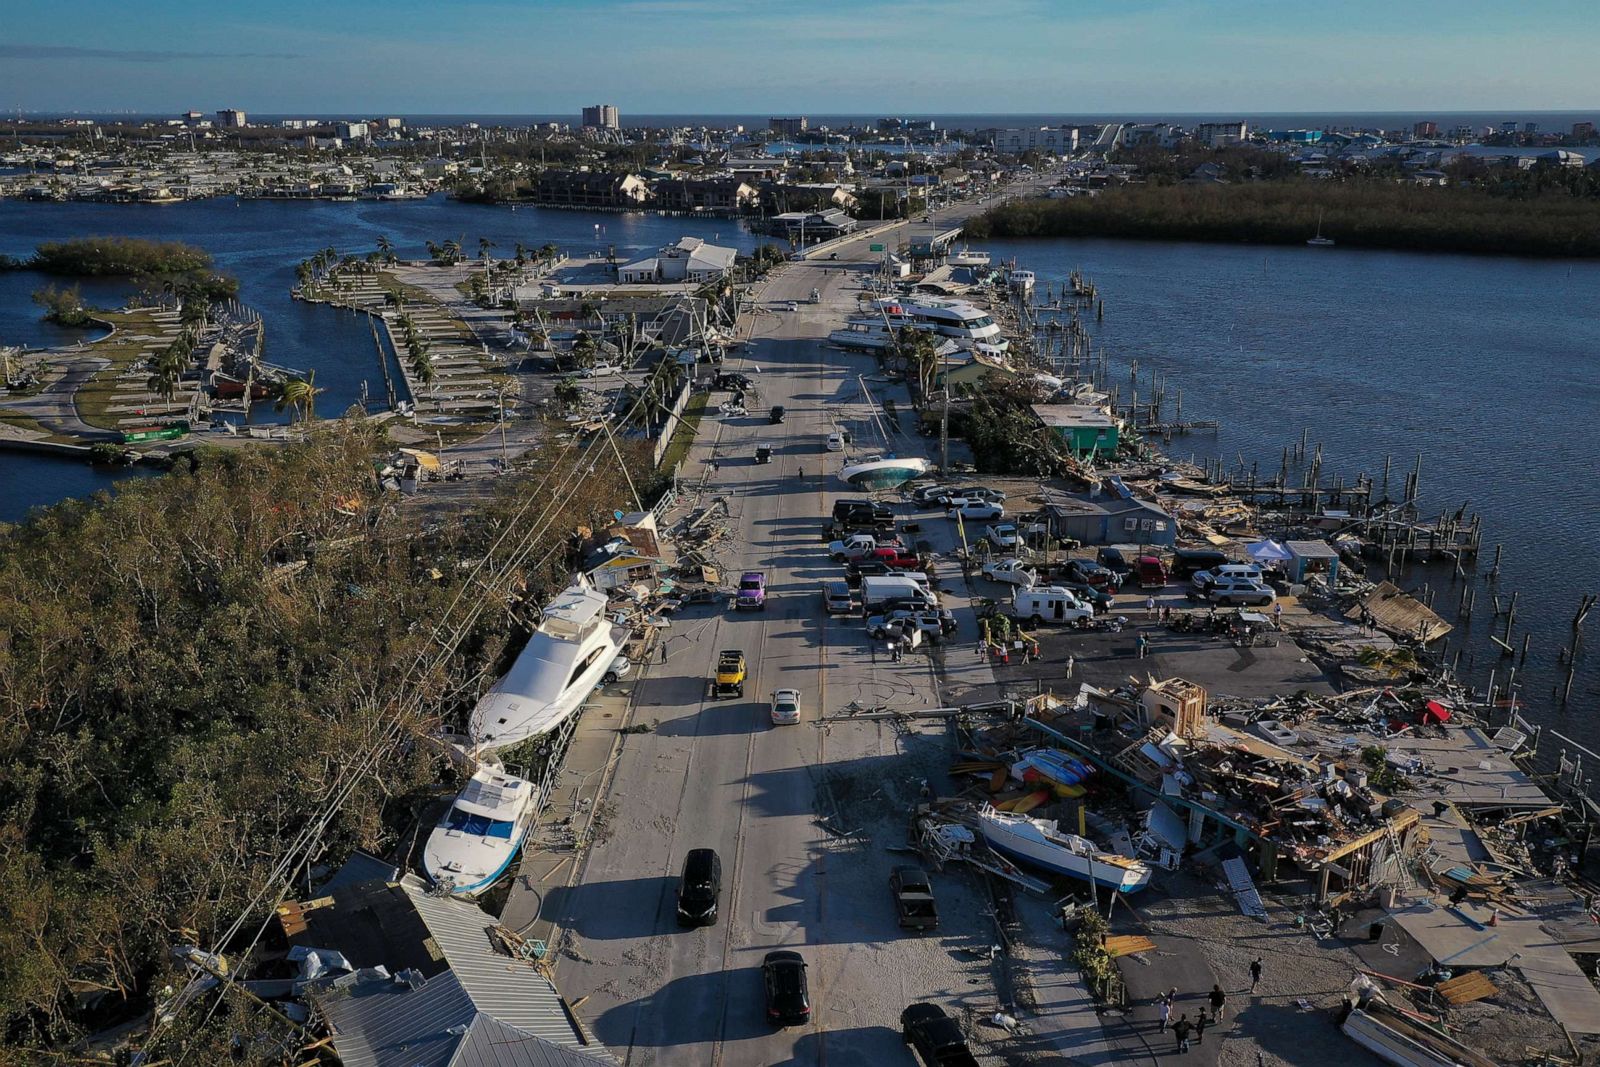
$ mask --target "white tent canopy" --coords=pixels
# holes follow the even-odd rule
[[[1247,545],[1246,550],[1251,559],[1259,563],[1282,562],[1290,560],[1293,554],[1281,543],[1274,540],[1268,539]]]

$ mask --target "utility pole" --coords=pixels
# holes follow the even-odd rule
[[[941,470],[947,477],[949,469],[949,440],[950,390],[947,384],[943,390],[943,399],[940,434],[941,460]]]

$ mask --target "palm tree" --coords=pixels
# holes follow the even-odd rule
[[[312,271],[310,265],[307,261],[301,261],[295,268],[295,276],[297,285],[301,290],[305,290],[309,285],[312,275]],[[171,285],[170,281],[167,285]]]
[[[580,331],[574,339],[571,351],[575,362],[581,367],[589,366],[593,364],[597,348],[595,341],[587,332]]]
[[[525,266],[527,261],[527,255],[525,247],[521,242],[514,245],[514,257],[517,267],[521,268]]]
[[[489,249],[495,247],[495,243],[486,237],[480,237],[478,241],[479,257],[487,262],[489,259]]]
[[[448,264],[453,264],[459,261],[461,253],[461,246],[459,242],[451,239],[445,241],[440,250]]]
[[[392,264],[396,262],[396,258],[392,243],[386,235],[380,235],[377,239],[376,243],[378,252],[385,264]]]
[[[574,378],[569,375],[560,379],[554,388],[553,393],[554,398],[566,408],[573,408],[582,398],[582,392]]]
[[[291,412],[291,422],[297,413],[303,422],[314,418],[314,410],[315,396],[322,391],[314,386],[316,371],[309,370],[305,378],[291,377],[283,383],[274,406],[276,411],[282,412],[287,407]]]
[[[429,240],[425,242],[425,247],[431,260],[437,263],[440,257],[440,248],[435,242]]]

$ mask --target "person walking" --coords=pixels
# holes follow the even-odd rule
[[[1203,1044],[1203,1037],[1205,1030],[1210,1022],[1203,1005],[1196,1020],[1194,1032],[1196,1044]]]
[[[1147,619],[1156,619],[1156,603],[1153,596],[1149,596],[1146,601]]]
[[[1160,1003],[1161,1021],[1161,1027],[1163,1031],[1168,1028],[1171,1013],[1175,1000],[1177,991],[1175,986],[1164,995]]]
[[[1219,984],[1214,984],[1209,996],[1209,1000],[1214,1018],[1217,1023],[1221,1022],[1224,1016],[1226,1000],[1226,995]]]
[[[1249,968],[1251,976],[1251,985],[1250,992],[1255,992],[1260,980],[1262,972],[1262,958],[1258,957],[1251,963]]]
[[[1136,649],[1137,657],[1141,660],[1145,658],[1147,647],[1147,640],[1144,634],[1141,633],[1136,636]]]
[[[660,661],[662,664],[666,664],[668,660],[668,654],[665,642],[664,641],[659,645],[660,657]]]
[[[1273,610],[1273,618],[1275,627],[1281,627],[1281,621],[1283,610],[1281,603],[1275,603]]]
[[[1194,1027],[1189,1021],[1186,1012],[1172,1027],[1177,1044],[1177,1052],[1184,1053],[1190,1051],[1190,1043],[1189,1036]]]

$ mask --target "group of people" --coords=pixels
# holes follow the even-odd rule
[[[1195,1020],[1191,1021],[1188,1012],[1183,1012],[1175,1022],[1171,1020],[1179,989],[1172,987],[1160,998],[1161,1030],[1172,1030],[1176,1043],[1176,1052],[1188,1052],[1191,1048],[1191,1039],[1195,1044],[1203,1043],[1204,1033],[1209,1027],[1220,1024],[1226,1015],[1227,995],[1218,982],[1214,984],[1199,1010]],[[1262,972],[1262,959],[1258,957],[1248,966],[1251,978],[1250,992],[1254,992],[1259,984]]]

